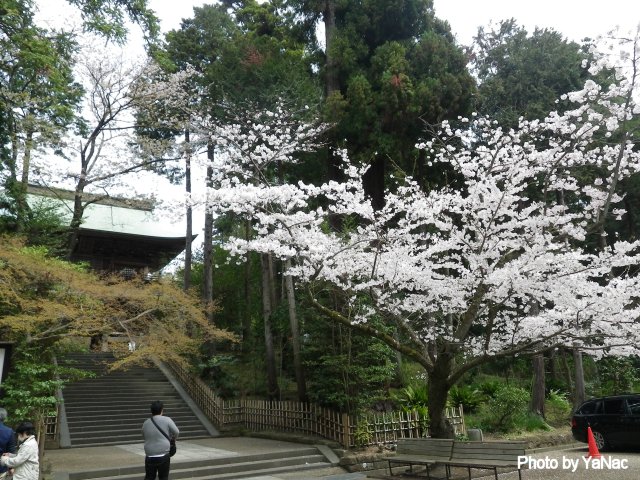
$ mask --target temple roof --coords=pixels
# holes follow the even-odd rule
[[[184,249],[186,240],[184,224],[178,224],[159,219],[153,215],[153,205],[152,201],[127,199],[83,193],[83,202],[89,202],[85,208],[83,221],[78,234],[78,239],[71,256],[73,260],[89,262],[95,270],[106,271],[119,271],[124,268],[156,270],[161,269]],[[71,191],[33,186],[29,186],[27,198],[29,204],[33,207],[37,205],[52,207],[63,219],[71,221],[75,193]]]
[[[153,215],[153,203],[148,200],[125,199],[116,197],[100,196],[93,194],[83,193],[83,202],[91,202],[86,207],[81,229],[155,237],[170,238],[185,238],[185,229],[184,224],[160,220]],[[66,190],[48,188],[30,185],[28,189],[28,201],[30,205],[45,204],[54,207],[59,215],[70,221],[73,210],[74,192]]]

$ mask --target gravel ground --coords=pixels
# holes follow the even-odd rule
[[[640,480],[640,452],[632,451],[602,452],[600,462],[593,459],[584,458],[589,451],[585,448],[562,451],[553,451],[531,455],[531,459],[535,461],[528,470],[522,472],[522,480]],[[499,475],[500,480],[513,480],[518,479],[517,471]]]
[[[522,469],[522,480],[640,480],[640,451],[622,451],[601,453],[601,462],[596,463],[592,458],[588,463],[585,458],[588,451],[586,447],[567,450],[555,450],[538,453],[534,453],[529,456],[532,460],[531,468]],[[414,475],[410,475],[397,468],[393,477],[388,476],[388,470],[379,471],[377,475],[369,475],[368,478],[389,479],[426,479],[426,473],[422,471]],[[471,469],[472,478],[476,479],[491,480],[495,478],[492,470]],[[466,468],[452,468],[452,480],[468,480],[468,473]],[[445,479],[444,467],[438,466],[431,469],[431,476],[432,480]],[[498,480],[518,480],[518,471],[503,472],[499,471]]]

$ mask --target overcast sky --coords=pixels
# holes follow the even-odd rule
[[[469,44],[478,27],[512,17],[531,32],[536,26],[552,28],[562,33],[571,40],[578,41],[587,36],[594,37],[607,31],[618,25],[627,30],[637,27],[640,22],[640,1],[636,0],[452,0],[434,0],[436,15],[448,21],[459,42],[464,45]],[[150,0],[150,6],[160,18],[163,32],[179,28],[181,19],[192,17],[193,7],[213,2],[200,0]],[[70,17],[70,9],[63,0],[38,0],[41,12],[40,18],[55,18],[57,23]]]

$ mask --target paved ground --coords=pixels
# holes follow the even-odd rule
[[[587,462],[585,458],[588,449],[584,448],[552,451],[532,454],[529,468],[522,473],[522,480],[640,480],[640,451],[630,451],[602,453],[601,461],[597,463],[593,460]],[[49,450],[45,454],[43,469],[43,480],[52,480],[57,473],[109,468],[115,465],[125,466],[142,465],[144,456],[141,444]],[[248,437],[219,437],[179,442],[178,453],[172,459],[172,464],[194,460],[201,460],[280,451],[284,451],[308,448],[309,444],[301,444],[283,441]],[[353,480],[366,478],[363,474],[349,473],[339,467],[329,467],[322,469],[300,472],[283,473],[272,476],[247,477],[247,480],[303,480],[309,478],[321,478],[335,480]],[[489,480],[493,478],[493,472],[480,470],[472,470],[473,478],[485,478]],[[518,480],[518,472],[500,473],[499,480]],[[467,470],[458,469],[453,472],[457,479],[467,478]],[[423,476],[396,476],[396,478],[426,478]],[[376,476],[372,473],[370,478],[388,478],[383,475]]]
[[[144,464],[143,443],[127,445],[46,450],[42,466],[43,480],[49,480],[61,476],[58,474],[90,470],[96,470],[110,468],[116,465],[121,466],[135,466]],[[173,465],[182,462],[274,452],[309,448],[309,445],[282,441],[248,437],[219,437],[211,438],[178,441],[178,451],[171,461]],[[334,480],[364,478],[364,475],[348,474],[344,469],[337,467],[332,467],[305,472],[303,477],[300,473],[293,472],[276,476],[251,477],[255,480],[272,480],[285,479],[292,480],[308,478],[330,478]]]

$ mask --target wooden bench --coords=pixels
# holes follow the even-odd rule
[[[393,475],[392,468],[392,464],[409,465],[410,472],[413,472],[413,465],[422,465],[426,467],[428,479],[430,476],[429,467],[437,463],[447,462],[451,458],[454,441],[450,439],[416,438],[411,439],[400,439],[397,443],[396,455],[388,458],[390,476]]]
[[[525,455],[525,442],[493,441],[495,442],[454,442],[450,459],[446,463],[447,478],[451,477],[451,466],[467,467],[469,478],[471,480],[471,468],[494,470],[495,479],[498,480],[497,469],[503,467],[510,467],[515,466],[518,471],[519,479],[522,480],[521,470],[518,466],[518,457]]]

